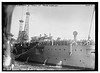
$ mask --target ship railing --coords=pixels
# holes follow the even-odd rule
[[[56,45],[56,46],[69,45],[71,44],[69,43],[73,42],[68,40],[69,41],[61,41],[63,40],[58,41],[52,40],[54,41],[45,41],[41,42],[41,45],[46,45],[50,46],[48,45],[52,46]],[[83,46],[88,45],[95,45],[93,41],[83,40],[79,40],[81,41],[76,41],[76,44],[74,43],[72,44],[74,45],[78,44],[77,45]]]
[[[94,41],[92,40],[79,40],[81,41],[77,41],[77,44],[82,46],[91,45],[95,45]]]
[[[70,45],[70,42],[66,41],[44,41],[40,43],[42,44],[40,45],[51,45],[49,46],[54,45],[52,46],[57,45],[55,46],[60,45]]]

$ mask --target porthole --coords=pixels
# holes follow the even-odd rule
[[[82,50],[83,49],[79,50],[82,51]]]
[[[80,61],[81,63],[81,60]]]
[[[85,62],[82,63],[85,64]]]
[[[48,48],[48,50],[49,50],[49,49]]]
[[[57,61],[57,58],[56,59]]]
[[[67,60],[65,59],[64,59],[65,61]]]
[[[56,49],[55,48],[55,50],[56,50]]]
[[[76,52],[76,49],[75,50]]]
[[[65,49],[64,50],[65,52]]]

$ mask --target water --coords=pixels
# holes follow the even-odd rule
[[[42,71],[40,70],[50,70],[48,71],[52,70],[50,71],[54,70],[52,71],[57,70],[81,70],[79,69],[74,69],[63,67],[56,66],[46,65],[33,63],[29,63],[23,62],[15,61],[15,65],[13,66],[12,70],[31,70],[29,71],[33,70],[32,71],[36,70],[34,71],[38,70]],[[6,69],[9,70],[11,70],[11,68]],[[5,70],[5,69],[4,68],[4,70]]]

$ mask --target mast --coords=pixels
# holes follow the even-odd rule
[[[23,19],[23,5],[22,7],[22,15],[20,21],[19,19],[20,24],[19,31],[18,35],[17,42],[21,42],[22,31],[23,23],[24,22]]]
[[[28,8],[27,7],[26,17],[25,24],[24,28],[25,36],[24,36],[26,41],[29,41],[29,18],[30,14],[29,9],[29,5],[27,6]]]

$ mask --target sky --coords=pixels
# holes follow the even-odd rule
[[[48,35],[49,35],[50,32],[51,34],[54,38],[55,38],[59,37],[63,39],[63,38],[66,39],[73,39],[73,32],[76,31],[78,32],[77,38],[78,40],[82,39],[86,39],[88,38],[89,30],[91,22],[92,15],[93,11],[93,6],[79,5],[62,5],[52,6],[34,5],[30,5],[28,11],[29,9],[30,14],[29,21],[29,36],[30,38],[34,36],[39,36],[40,34],[44,35],[44,33]],[[20,25],[19,20],[22,19],[24,20],[23,27],[24,28],[26,16],[27,6],[16,6],[13,13],[12,20],[11,32],[14,36],[14,38],[17,38],[18,37],[19,27]],[[92,24],[91,33],[90,35],[93,40],[95,39],[95,14],[94,12]]]

